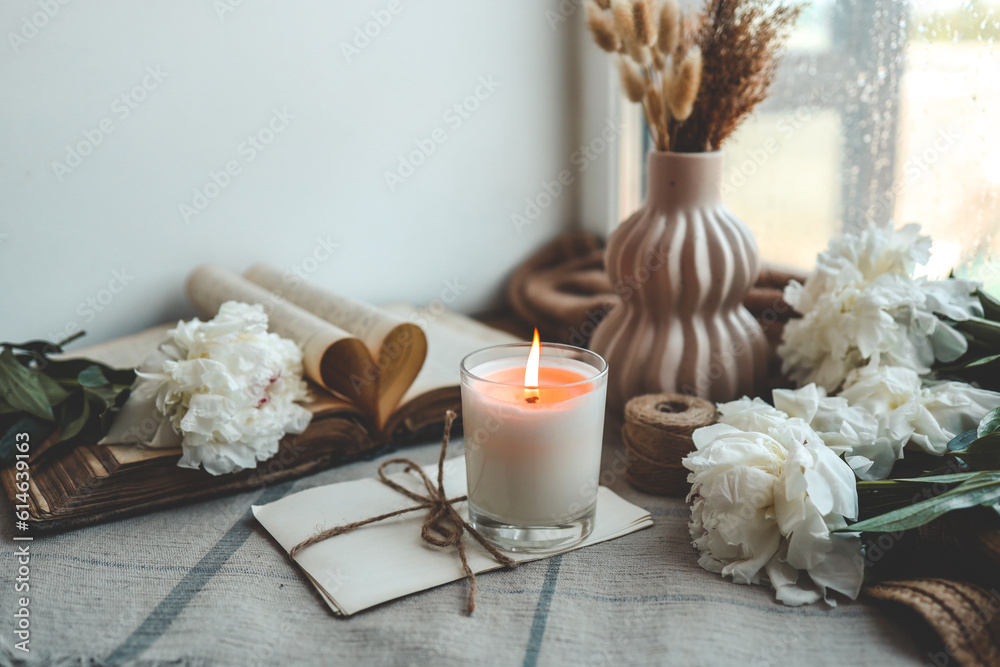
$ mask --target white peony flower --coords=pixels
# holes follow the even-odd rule
[[[178,466],[192,468],[202,466],[214,476],[254,467],[276,453],[279,441],[284,433],[303,433],[311,418],[311,412],[297,403],[309,399],[302,377],[302,352],[295,343],[267,331],[267,318],[262,306],[229,301],[223,304],[215,318],[207,322],[194,319],[171,330],[159,351],[166,356],[160,373],[140,373],[145,379],[159,381],[156,397],[156,408],[169,418],[174,430],[182,436],[183,455]]]
[[[835,590],[855,599],[862,583],[863,565],[860,540],[856,535],[831,533],[834,529],[846,526],[845,517],[855,518],[858,508],[854,473],[801,418],[776,419],[766,433],[743,431],[723,422],[697,430],[693,437],[696,449],[682,461],[690,471],[692,516],[689,526],[695,547],[700,551],[699,564],[708,570],[732,577],[735,583],[761,583],[767,579],[775,589],[778,600],[790,605],[808,604],[821,598],[834,605],[827,590]]]
[[[877,432],[877,423],[873,416],[865,410],[858,407],[849,406],[848,401],[842,397],[828,396],[826,390],[814,384],[810,384],[798,389],[777,389],[772,392],[776,408],[791,417],[800,418],[809,424],[823,439],[826,444],[837,454],[849,453],[858,442],[874,437]]]
[[[929,453],[939,455],[944,454],[948,442],[957,435],[976,426],[985,414],[1000,404],[1000,394],[959,382],[939,382],[926,384],[913,369],[887,366],[880,367],[870,364],[851,372],[840,395],[855,407],[861,407],[877,417],[879,428],[879,439],[884,438],[894,454],[895,459],[903,458],[903,447],[910,443]]]
[[[787,421],[789,415],[782,411],[777,409],[758,397],[751,399],[745,396],[734,401],[717,405],[720,423],[728,424],[742,431],[767,433],[769,428],[779,425]]]
[[[744,398],[718,405],[719,421],[741,430],[765,433],[793,418],[801,419],[811,427],[835,454],[844,456],[848,463],[862,479],[881,479],[888,473],[896,459],[893,451],[886,442],[878,442],[878,422],[866,409],[848,405],[846,398],[830,397],[822,387],[810,384],[797,390],[774,389],[774,407],[759,398]]]
[[[882,479],[887,476],[896,460],[896,453],[886,438],[880,437],[878,419],[864,407],[849,404],[848,400],[840,396],[828,396],[824,389],[813,383],[796,390],[776,389],[773,393],[775,406],[791,416],[803,419],[818,433],[828,447],[838,455],[842,455],[861,480]]]
[[[929,382],[925,380],[922,398],[924,406],[936,421],[941,431],[950,439],[963,432],[977,428],[980,422],[989,411],[1000,406],[1000,393],[975,387],[963,382]],[[934,442],[920,440],[922,433],[914,438],[915,443],[929,451],[933,447],[935,452],[943,452],[945,448],[938,448]]]
[[[787,323],[779,350],[785,372],[800,385],[813,382],[832,392],[840,388],[850,371],[870,363],[909,368],[920,374],[928,373],[935,360],[953,361],[966,351],[967,343],[963,336],[937,317],[938,312],[957,321],[982,312],[979,303],[972,294],[978,283],[955,279],[936,281],[912,278],[913,270],[929,258],[930,238],[919,234],[919,226],[910,224],[897,231],[874,225],[857,234],[847,234],[832,241],[827,250],[819,255],[816,268],[804,285],[792,282],[785,291],[785,300],[803,316]]]

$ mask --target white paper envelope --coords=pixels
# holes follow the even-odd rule
[[[337,615],[349,615],[387,601],[461,579],[465,576],[457,549],[429,546],[420,535],[427,510],[417,511],[364,526],[346,534],[331,538],[300,551],[295,559]],[[383,484],[375,477],[304,490],[266,505],[251,507],[255,517],[287,552],[300,542],[325,529],[358,521],[412,506],[413,501]],[[599,490],[594,531],[585,541],[573,547],[545,555],[508,553],[512,559],[521,562],[537,560],[619,537],[652,525],[652,519],[647,511],[624,500],[603,485]],[[466,494],[466,477],[464,457],[456,457],[445,462],[444,488],[449,498]],[[478,573],[502,567],[468,534],[463,536],[471,569]],[[427,492],[415,474],[400,472],[390,475],[394,481],[423,495]],[[430,465],[423,468],[431,479],[437,481],[437,465]],[[455,506],[466,519],[467,515],[464,501]]]

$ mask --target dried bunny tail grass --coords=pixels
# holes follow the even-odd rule
[[[594,0],[596,4],[600,9],[605,10],[609,10],[611,6],[610,0]]]
[[[620,46],[620,42],[615,31],[615,27],[611,19],[607,14],[603,12],[598,4],[591,2],[586,5],[587,15],[587,23],[595,42],[603,50],[610,53],[614,53],[618,51]]]
[[[666,70],[666,59],[658,48],[652,48],[651,51],[653,68],[662,73]]]
[[[654,14],[650,0],[634,0],[632,7],[634,33],[636,39],[639,44],[647,46],[651,46],[656,42],[657,36],[657,32],[654,20]]]
[[[632,6],[629,0],[611,0],[611,9],[614,23],[617,28],[620,39],[626,42],[633,40],[635,37],[635,30]]]
[[[680,12],[676,0],[665,0],[661,10],[657,42],[659,48],[664,54],[669,55],[673,54],[677,48],[680,38]]]
[[[647,85],[643,77],[637,70],[635,66],[630,63],[624,58],[619,58],[619,68],[623,89],[629,100],[633,102],[641,102],[645,97]]]
[[[638,41],[633,39],[628,41],[626,47],[626,51],[631,58],[638,64],[642,66],[646,66],[650,64],[652,60],[651,53],[651,49]]]
[[[702,55],[699,47],[693,47],[688,52],[681,64],[678,72],[671,85],[670,106],[671,113],[676,121],[683,122],[691,116],[698,93],[701,81],[702,67]]]

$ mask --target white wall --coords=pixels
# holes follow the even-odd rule
[[[431,302],[457,282],[460,293],[452,306],[468,313],[498,305],[504,281],[514,264],[555,234],[584,218],[595,229],[607,228],[601,197],[582,213],[578,191],[586,179],[607,179],[612,151],[599,157],[585,175],[570,161],[577,144],[596,135],[607,114],[589,105],[585,115],[577,108],[585,90],[578,77],[582,14],[577,3],[562,0],[567,22],[555,22],[560,2],[493,0],[364,0],[290,3],[271,0],[180,0],[145,2],[9,0],[0,5],[0,241],[0,339],[59,338],[72,327],[86,328],[91,343],[191,313],[182,292],[183,277],[193,266],[210,260],[237,271],[260,259],[287,268],[312,269],[310,280],[365,300]],[[510,219],[566,168],[573,170],[573,184],[519,233]],[[435,131],[445,139],[415,172],[391,190],[384,175]],[[240,170],[203,210],[185,221],[180,205],[195,207],[194,189],[204,190],[228,163]],[[342,51],[379,11],[385,22],[390,6],[399,10],[367,45],[349,56]],[[246,139],[267,129],[277,108],[293,118],[275,121],[273,141],[256,154]],[[478,92],[483,98],[466,119],[446,112]],[[66,148],[97,143],[77,164]],[[608,98],[606,83],[598,74],[596,100]],[[490,94],[481,81],[499,83]]]

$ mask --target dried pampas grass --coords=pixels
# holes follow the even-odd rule
[[[716,150],[764,97],[774,76],[783,45],[802,8],[802,3],[786,4],[780,0],[707,0],[703,13],[693,17],[682,16],[676,0],[588,0],[586,21],[596,43],[605,51],[617,55],[623,91],[630,101],[642,104],[650,131],[658,150],[693,152]]]
[[[801,2],[788,3],[771,0],[708,0],[697,41],[702,53],[702,79],[699,93],[690,118],[677,130],[675,150],[693,152],[719,149],[721,144],[766,96],[775,74],[787,39],[804,6]]]

